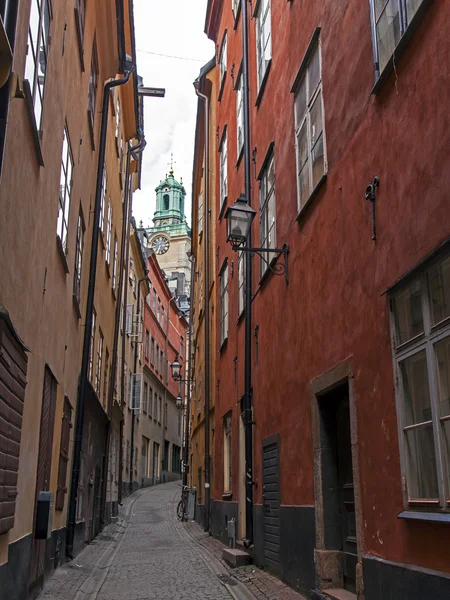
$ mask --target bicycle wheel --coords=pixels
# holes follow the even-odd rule
[[[183,521],[185,512],[184,500],[182,499],[181,499],[178,504],[177,509],[177,516],[179,520]]]

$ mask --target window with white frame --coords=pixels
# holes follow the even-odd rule
[[[59,205],[57,225],[57,235],[61,243],[64,254],[67,254],[68,225],[72,187],[73,159],[67,127],[64,128],[62,155],[60,178],[59,201]]]
[[[429,509],[450,511],[450,253],[436,258],[427,266],[398,287],[390,296],[391,327],[393,332],[397,402],[403,478],[406,485],[406,494],[409,505],[425,506]]]
[[[118,252],[118,241],[117,236],[115,233],[114,240],[114,250],[113,263],[112,284],[112,289],[116,291],[117,281],[117,274]]]
[[[121,110],[120,99],[118,96],[116,103],[116,118],[115,131],[115,135],[117,146],[117,148],[119,148],[119,144],[120,126]]]
[[[80,206],[80,209],[77,226],[77,231],[76,246],[75,255],[74,276],[73,293],[77,300],[80,305],[81,299],[81,285],[82,263],[83,254],[84,238],[85,229],[83,217]]]
[[[265,74],[272,57],[271,21],[271,0],[261,0],[256,17],[256,32],[257,54],[257,87],[259,89],[264,79]]]
[[[198,196],[198,235],[202,234],[203,228],[203,192],[199,192],[201,193]]]
[[[106,247],[105,254],[106,262],[109,266],[111,255],[111,247],[112,225],[112,208],[111,201],[109,201],[108,204],[107,231],[106,229]]]
[[[225,33],[222,43],[220,53],[219,61],[220,77],[220,82],[222,86],[227,70],[227,34]]]
[[[99,327],[99,333],[97,343],[97,363],[96,368],[95,389],[97,394],[100,398],[100,393],[102,373],[103,344],[103,333]]]
[[[374,42],[374,55],[376,77],[378,78],[380,74],[392,58],[399,43],[421,6],[425,4],[425,0],[370,0],[371,4],[371,15],[375,37]]]
[[[228,337],[228,267],[227,262],[220,273],[220,344],[222,345]]]
[[[245,307],[245,272],[246,274],[245,265],[245,253],[239,250],[238,257],[238,316],[241,315]]]
[[[243,148],[244,142],[244,122],[243,99],[243,79],[242,74],[239,74],[236,86],[236,111],[237,119],[236,123],[237,127],[237,156],[239,157]]]
[[[235,20],[237,17],[240,5],[240,0],[232,0],[232,10]]]
[[[224,493],[232,493],[232,413],[230,412],[224,417],[223,421],[224,443]]]
[[[25,78],[28,82],[30,86],[31,97],[37,129],[41,132],[42,126],[42,117],[48,61],[48,56],[50,33],[50,22],[52,17],[50,0],[32,0],[28,32],[28,50],[25,67]]]
[[[100,211],[99,230],[103,233],[105,220],[104,219],[105,208],[107,189],[106,168],[104,164],[103,170],[102,177],[101,198]]]
[[[226,129],[221,142],[219,150],[220,154],[220,208],[221,210],[227,200],[228,190],[228,182],[227,159],[227,132]]]
[[[320,42],[316,40],[314,49],[305,67],[295,94],[294,108],[295,124],[295,137],[297,168],[298,209],[301,210],[326,172],[326,163],[324,121],[324,115],[322,89],[321,60]]]
[[[260,244],[262,248],[276,248],[276,209],[275,186],[275,179],[274,156],[272,151],[260,176]],[[277,254],[268,253],[261,256],[261,276],[265,273],[271,260]]]

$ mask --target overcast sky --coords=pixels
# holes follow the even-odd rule
[[[138,223],[142,219],[144,226],[150,226],[155,208],[155,188],[169,171],[170,154],[174,153],[174,176],[179,181],[181,177],[186,191],[186,217],[191,223],[191,192],[193,153],[197,104],[193,83],[202,67],[214,56],[214,45],[203,33],[207,0],[134,0],[137,55],[137,68],[145,86],[166,88],[166,98],[144,98],[144,111],[145,133],[147,144],[143,157],[142,189],[134,194],[133,213]],[[179,58],[166,57],[161,54]]]

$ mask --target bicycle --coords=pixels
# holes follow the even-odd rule
[[[177,516],[180,521],[187,521],[188,500],[189,486],[181,485],[182,489],[182,493],[181,498],[177,506]]]

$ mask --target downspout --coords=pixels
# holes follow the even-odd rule
[[[209,205],[209,97],[199,92],[199,81],[194,84],[197,96],[204,101],[205,109],[205,178],[204,221],[204,260],[205,282],[205,307],[204,320],[205,352],[205,452],[204,460],[205,480],[205,531],[209,531],[210,525],[210,321],[209,299],[210,289],[209,256],[209,215],[210,217]],[[244,0],[243,4],[247,4]]]
[[[97,175],[91,250],[87,301],[86,310],[81,370],[79,384],[74,440],[74,450],[68,516],[68,533],[66,550],[69,557],[73,558],[73,547],[75,530],[76,512],[83,434],[85,401],[87,392],[89,359],[96,276],[98,251],[98,233],[100,216],[102,185],[105,156],[109,106],[111,89],[125,84],[130,80],[131,70],[125,73],[123,78],[105,83],[104,90],[101,127],[98,158]]]
[[[190,302],[190,308],[188,336],[188,368],[187,389],[186,412],[186,416],[184,426],[184,436],[185,440],[184,453],[184,458],[183,485],[188,485],[189,463],[189,447],[190,425],[191,384],[192,378],[191,370],[192,366],[192,331],[193,327],[192,322],[192,310],[194,298],[194,278],[195,260],[193,256],[190,257],[191,265],[191,279]]]
[[[131,418],[131,438],[130,461],[130,468],[129,489],[130,495],[133,491],[133,469],[134,447],[134,440],[135,420],[136,418],[135,411],[133,408]],[[147,280],[148,276],[148,270],[145,271],[145,276],[138,281],[137,308],[136,314],[137,318],[137,323],[139,323],[140,307],[141,283]],[[137,370],[138,350],[138,339],[135,340],[133,373],[135,376]],[[140,384],[143,385],[143,382]]]
[[[252,353],[252,258],[251,252],[245,252],[245,348],[244,361],[245,365],[244,372],[244,409],[245,443],[246,499],[246,546],[251,546],[253,542],[253,438],[252,391],[252,373],[251,369]],[[247,1],[241,2],[242,22],[243,70],[242,68],[243,84],[244,132],[244,170],[245,194],[248,204],[251,205],[251,171],[250,138],[249,95],[249,80],[248,73],[249,67],[248,44],[248,23],[247,14],[248,8]],[[246,247],[251,247],[251,229],[246,241]]]

